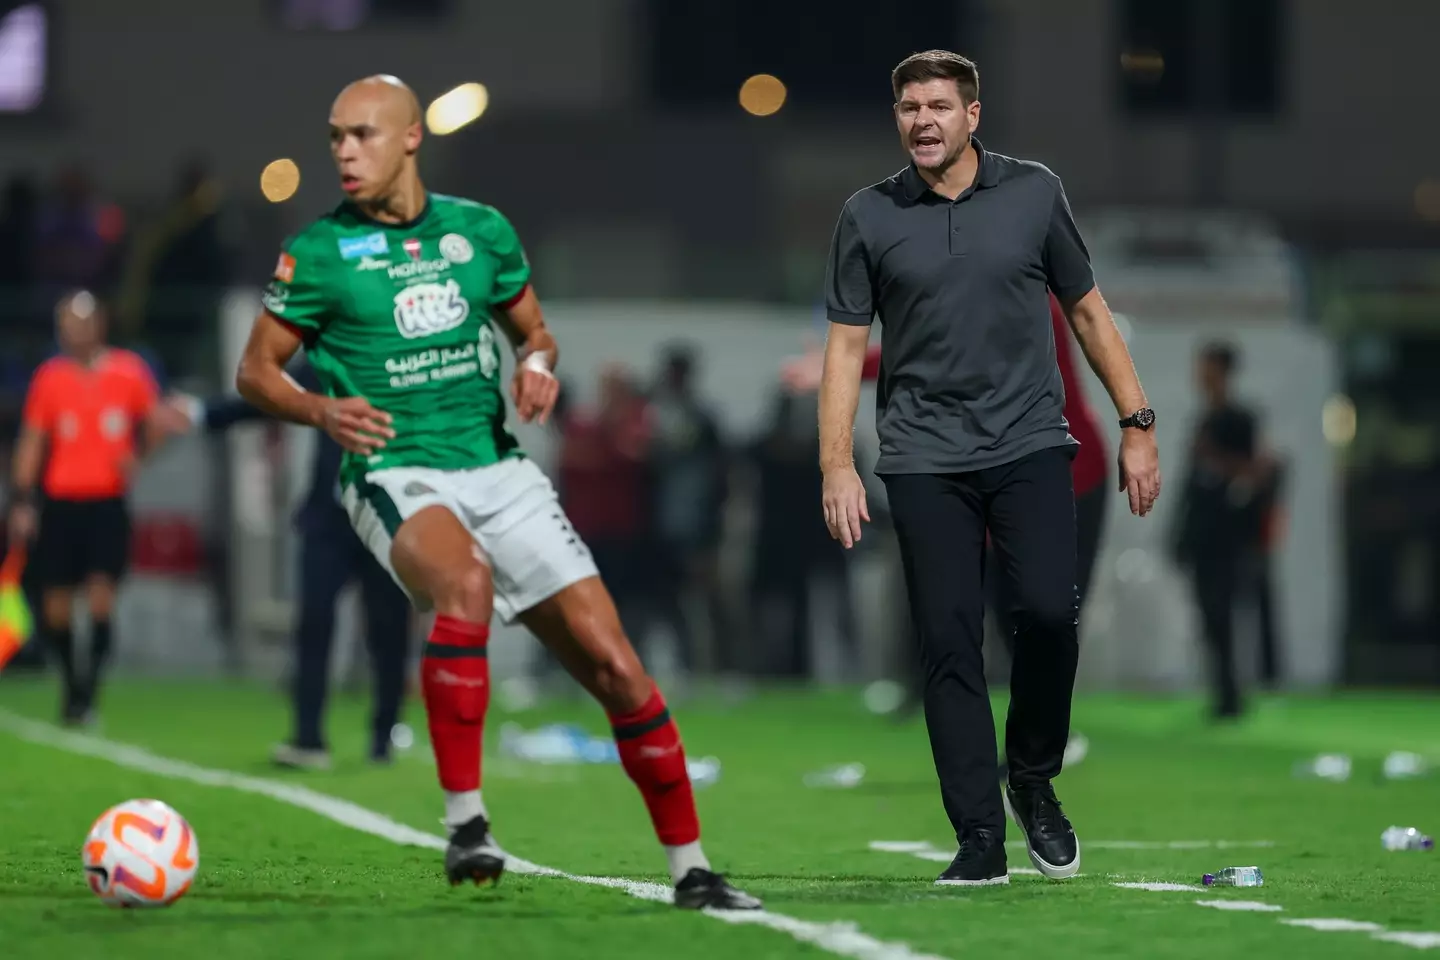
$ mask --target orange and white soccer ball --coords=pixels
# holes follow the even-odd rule
[[[195,833],[183,816],[160,800],[136,799],[119,804],[106,811],[91,827],[81,852],[88,886],[105,902],[119,907],[145,907],[166,906],[176,901],[189,890],[199,863],[198,846]]]

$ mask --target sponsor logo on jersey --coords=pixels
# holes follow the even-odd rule
[[[391,265],[391,261],[387,259],[377,259],[367,255],[356,265],[356,270],[361,272],[388,269]]]
[[[422,242],[417,238],[406,238],[403,242],[403,248],[412,261],[419,261],[422,253]]]
[[[342,237],[338,239],[338,247],[342,259],[348,260],[369,255],[381,255],[389,252],[387,236],[382,232],[376,232],[362,237]]]
[[[279,282],[275,281],[268,284],[262,295],[262,303],[265,309],[275,315],[283,315],[287,304],[290,287]]]
[[[296,259],[288,253],[281,251],[274,272],[274,279],[288,284],[293,282]]]
[[[415,284],[396,294],[394,298],[394,320],[401,335],[408,339],[430,336],[453,329],[463,323],[469,316],[470,306],[457,281],[451,278],[443,284],[434,282]]]
[[[451,266],[450,260],[445,259],[404,262],[389,266],[387,271],[390,278],[395,279],[402,279],[439,273],[444,271]]]
[[[473,259],[474,251],[470,241],[460,234],[451,233],[444,236],[439,243],[440,254],[454,264],[464,264],[469,262]]]

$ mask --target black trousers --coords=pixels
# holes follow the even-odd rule
[[[1077,614],[1083,610],[1100,546],[1108,505],[1113,493],[1107,482],[1075,498],[1075,506],[1077,537],[1077,565],[1076,570]],[[1014,641],[1013,600],[1008,589],[1009,582],[1005,577],[989,576],[986,582],[989,613],[994,617],[1000,634],[1012,659],[1015,651]],[[994,563],[993,550],[987,556],[987,564]]]
[[[1194,557],[1193,582],[1207,648],[1211,682],[1213,712],[1218,716],[1237,716],[1242,708],[1240,686],[1237,671],[1234,631],[1235,604],[1240,565],[1243,559],[1243,551],[1231,544],[1217,543],[1198,548]]]
[[[346,524],[317,524],[302,531],[301,558],[301,608],[296,637],[296,665],[294,677],[295,745],[318,749],[325,746],[322,728],[338,595],[354,578],[359,580],[365,614],[365,635],[373,676],[371,755],[387,754],[390,732],[399,717],[404,690],[410,621],[410,606],[406,596]]]
[[[1006,578],[1015,623],[1015,645],[1005,743],[1012,785],[1046,782],[1059,774],[1069,733],[1071,701],[1077,662],[1076,520],[1069,450],[1053,447],[1001,466],[954,475],[910,474],[884,476],[899,543],[924,675],[924,712],[945,809],[960,841],[978,826],[1003,832],[1004,815],[998,778],[995,727],[986,683],[982,655],[986,537],[988,528],[999,567],[992,574]]]

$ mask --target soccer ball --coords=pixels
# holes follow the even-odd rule
[[[198,866],[198,844],[193,830],[181,815],[162,801],[136,798],[108,809],[91,827],[82,849],[82,860],[88,885],[105,903],[121,907],[147,907],[166,906],[176,901],[188,891]]]

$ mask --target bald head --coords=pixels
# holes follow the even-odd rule
[[[419,100],[411,88],[397,77],[383,74],[370,76],[353,82],[345,87],[337,98],[332,113],[337,113],[347,107],[375,107],[387,119],[399,126],[408,126],[421,123],[421,110]]]
[[[399,184],[417,178],[414,160],[422,139],[421,108],[415,93],[398,78],[388,75],[375,75],[355,81],[343,89],[331,107],[330,126],[332,150],[345,192],[361,203],[375,203],[393,194]]]

